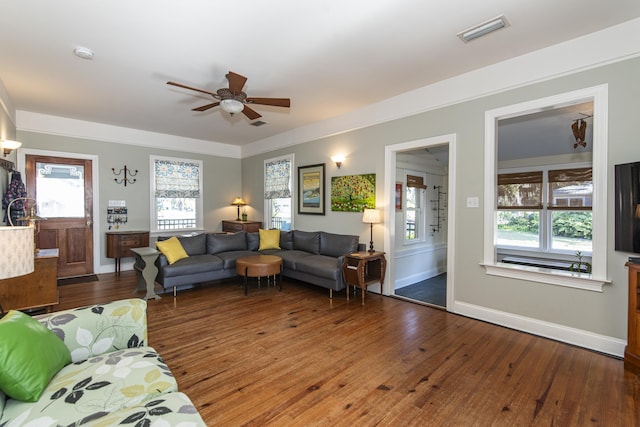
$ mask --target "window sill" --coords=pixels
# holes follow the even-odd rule
[[[603,285],[612,283],[608,280],[595,278],[590,274],[569,272],[544,268],[500,263],[486,264],[481,263],[485,268],[487,274],[491,275],[531,281],[553,285],[574,288],[598,292],[603,292]]]

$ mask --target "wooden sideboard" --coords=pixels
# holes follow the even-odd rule
[[[126,257],[134,257],[134,254],[129,250],[133,248],[149,247],[149,231],[116,231],[112,232],[107,232],[107,258],[115,258],[115,272],[120,273],[120,259]]]
[[[35,308],[46,307],[49,312],[52,306],[58,303],[57,272],[57,266],[59,254],[59,250],[57,249],[41,249],[35,254],[34,265],[34,271],[29,274],[12,278],[0,280],[0,303],[5,311],[12,310],[23,310]]]
[[[222,232],[236,232],[240,231],[253,232],[258,232],[262,226],[262,222],[256,221],[249,221],[227,220],[222,220]]]
[[[640,264],[628,262],[625,264],[628,269],[628,290],[629,294],[628,299],[628,339],[624,354],[624,368],[640,374],[640,287]]]

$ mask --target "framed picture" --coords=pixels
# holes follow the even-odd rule
[[[402,211],[402,184],[403,183],[397,182],[395,186],[395,210],[398,211]]]
[[[306,214],[325,215],[325,163],[298,167],[298,214]]]
[[[368,174],[341,176],[331,177],[331,210],[339,212],[362,212],[364,208],[375,209],[376,205],[375,195],[376,189],[376,173]]]

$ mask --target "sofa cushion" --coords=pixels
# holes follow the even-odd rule
[[[259,251],[270,249],[280,249],[279,243],[280,237],[280,230],[276,229],[270,230],[259,229],[260,240]]]
[[[227,251],[229,252],[220,253],[216,255],[222,260],[224,270],[231,269],[235,269],[236,264],[236,260],[241,257],[257,255],[255,252],[247,251]]]
[[[58,371],[71,362],[70,351],[58,337],[37,320],[19,311],[11,310],[5,317],[0,320],[0,389],[9,396],[22,401],[31,402],[37,401],[50,380]]]
[[[156,246],[159,251],[165,256],[170,264],[172,264],[181,259],[189,257],[187,253],[184,249],[181,242],[174,236],[166,240],[156,242]]]
[[[296,262],[300,259],[308,257],[313,255],[310,253],[305,251],[291,250],[274,250],[272,251],[270,250],[265,252],[264,254],[280,256],[283,260],[283,270],[296,270]]]
[[[7,401],[2,420],[20,420],[20,425],[42,426],[47,425],[94,425],[110,413],[126,407],[142,409],[146,403],[161,398],[167,393],[177,392],[177,383],[169,369],[157,352],[152,347],[142,347],[121,350],[93,357],[81,362],[71,364],[61,369],[46,387],[39,400],[34,403],[27,403],[14,400]]]
[[[214,233],[207,234],[207,253],[212,254],[217,254],[223,252],[232,251],[247,250],[247,243],[244,230],[233,234],[212,234]]]
[[[206,253],[206,234],[202,233],[194,236],[179,236],[178,239],[182,245],[184,249],[189,256],[197,255],[201,255]]]
[[[333,280],[337,280],[341,274],[341,260],[336,258],[322,255],[313,255],[296,260],[295,267],[296,271]]]
[[[320,246],[320,232],[309,232],[294,230],[293,233],[293,249],[298,250],[309,252],[313,254],[319,254]]]
[[[174,277],[195,274],[223,269],[223,261],[217,255],[204,254],[206,255],[197,255],[185,258],[169,266],[164,267],[164,277]]]
[[[259,232],[247,232],[246,234],[247,246],[247,250],[252,251],[257,251],[259,247],[260,243],[260,237]]]
[[[290,231],[281,230],[280,233],[280,248],[284,250],[292,250],[293,248],[293,233],[294,232]]]
[[[320,254],[323,255],[335,257],[339,257],[348,253],[356,252],[358,247],[359,237],[354,235],[332,234],[334,233],[321,232],[320,237]]]

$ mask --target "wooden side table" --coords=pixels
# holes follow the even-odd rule
[[[50,312],[53,305],[58,304],[57,269],[59,251],[56,247],[55,249],[41,249],[35,254],[34,265],[34,271],[29,274],[17,277],[0,280],[0,301],[5,311],[12,309],[19,310],[23,310],[42,307],[47,307],[47,311]]]
[[[155,262],[160,253],[159,251],[150,247],[144,247],[140,248],[133,248],[129,250],[134,254],[136,260],[134,267],[138,276],[138,283],[134,293],[140,291],[146,291],[145,300],[154,299],[161,299],[161,297],[155,293],[155,281],[158,271]]]
[[[262,226],[262,222],[258,221],[248,221],[226,220],[222,220],[222,232],[237,232],[241,231],[252,232],[258,232]]]
[[[130,250],[131,248],[148,247],[149,245],[149,231],[114,231],[106,233],[107,239],[107,258],[115,258],[115,270],[116,274],[120,274],[120,259],[124,257],[133,257],[134,255]]]
[[[628,328],[627,334],[628,338],[624,353],[624,368],[636,373],[640,373],[640,287],[640,264],[628,262],[624,265],[628,268]]]
[[[347,300],[349,300],[349,285],[360,287],[362,291],[362,305],[364,306],[365,293],[368,285],[376,283],[380,283],[382,295],[385,272],[386,272],[386,260],[384,252],[373,252],[364,251],[347,254],[344,257],[342,268],[343,278],[347,287]]]

